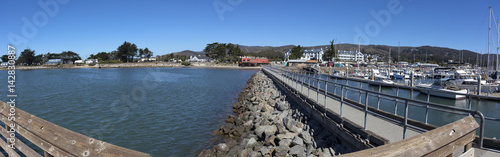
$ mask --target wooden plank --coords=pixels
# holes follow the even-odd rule
[[[479,126],[478,124],[472,116],[469,116],[459,120],[425,133],[412,137],[408,139],[389,144],[374,148],[365,150],[343,155],[344,157],[367,156],[422,156],[432,152],[455,141],[462,140],[461,137],[467,136],[471,136],[470,133],[475,133],[475,131]],[[470,141],[466,141],[464,138],[464,145],[460,146],[461,147],[474,139],[469,137]]]
[[[463,146],[467,145],[467,143],[469,143],[474,140],[475,136],[475,131],[473,131],[461,137],[453,142],[446,145],[427,154],[424,156],[430,156],[428,157],[437,156],[443,156],[451,154],[455,151],[459,149],[463,149]]]
[[[15,140],[16,140],[15,145],[15,146],[20,152],[29,157],[41,157],[41,155],[25,144],[16,137]],[[0,134],[7,139],[6,137],[9,137],[9,132],[8,134],[7,130],[2,127],[0,127]]]
[[[69,157],[76,156],[65,151],[58,147],[54,147],[53,145],[41,138],[33,134],[28,130],[25,129],[25,128],[18,126],[16,129],[17,133],[18,133],[25,138],[43,150],[51,150],[52,153],[59,157],[60,156]],[[5,122],[5,120],[8,118],[3,115],[0,114],[2,116],[1,120]]]
[[[20,156],[16,151],[11,148],[8,147],[7,145],[8,145],[6,141],[0,140],[0,146],[6,151],[9,156],[10,157],[20,157]]]
[[[49,122],[26,112],[16,107],[15,123],[17,124],[17,130],[22,136],[31,141],[48,153],[55,156],[62,156],[56,153],[63,153],[69,156],[151,156],[148,154],[128,149],[104,142],[104,141],[94,139]],[[6,118],[9,112],[9,105],[0,101],[1,106],[0,113],[3,115],[2,120],[6,123],[7,119]],[[53,152],[58,148],[63,151]],[[33,140],[40,142],[40,144],[34,142]]]

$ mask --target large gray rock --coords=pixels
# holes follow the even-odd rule
[[[279,93],[275,90],[272,90],[271,93],[271,98],[274,99],[278,98],[279,97]]]
[[[256,135],[260,138],[264,138],[270,136],[270,135],[274,135],[277,131],[277,127],[274,125],[260,125],[262,126],[258,126],[255,130]]]
[[[239,150],[238,153],[238,157],[247,157],[248,155],[249,150],[247,149],[241,149],[243,150]]]
[[[292,139],[281,139],[279,142],[279,146],[288,146],[289,147],[291,145],[292,141]]]
[[[266,147],[261,147],[263,148],[260,148],[259,152],[260,152],[262,156],[266,155],[270,155],[270,149]]]
[[[229,147],[224,143],[221,143],[216,146],[216,150],[221,152],[225,152],[229,151]]]
[[[295,137],[294,139],[293,137],[292,144],[293,146],[298,145],[303,146],[304,144],[303,140],[301,140],[303,139],[299,137]]]
[[[285,101],[281,101],[277,102],[277,109],[281,111],[283,111],[289,109],[289,104]]]
[[[260,153],[256,151],[250,151],[248,154],[249,157],[260,157]]]
[[[306,144],[310,144],[313,143],[312,139],[309,133],[307,132],[303,132],[299,134],[299,138],[300,136],[304,141]]]
[[[279,116],[282,120],[283,119],[289,115],[289,110],[285,110],[283,111],[279,114]]]
[[[257,144],[257,140],[256,142],[255,138],[250,138],[247,142],[245,147],[247,148],[251,148]]]
[[[285,126],[289,131],[293,132],[298,133],[302,132],[302,129],[298,128],[297,127],[297,123],[298,125],[297,121],[296,121],[293,119],[289,117],[287,117],[283,119],[283,122]]]
[[[299,134],[295,133],[288,132],[284,134],[280,134],[279,133],[278,138],[283,139],[292,139],[298,135]]]
[[[281,145],[275,149],[276,153],[274,154],[278,157],[287,157],[288,155],[289,149],[291,149],[287,146],[281,146]]]
[[[299,145],[296,145],[291,148],[290,149],[289,154],[292,155],[301,156],[305,157],[306,155],[305,148],[303,146]]]

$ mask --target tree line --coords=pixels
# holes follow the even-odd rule
[[[133,43],[131,43],[126,41],[115,50],[110,52],[100,52],[96,54],[91,54],[89,58],[90,59],[99,59],[99,61],[110,61],[114,60],[124,62],[134,62],[134,57],[145,58],[147,58],[147,62],[153,56],[153,52],[146,47],[147,48],[141,49],[143,48],[139,48]]]
[[[243,56],[244,54],[241,50],[238,44],[236,45],[235,45],[231,43],[221,43],[215,42],[210,44],[209,44],[205,47],[203,51],[205,52],[207,56],[213,59],[215,59],[221,62],[234,62],[238,61],[239,57],[239,56]]]
[[[17,64],[26,65],[30,66],[31,65],[40,65],[44,64],[50,60],[51,59],[61,59],[62,64],[66,64],[72,62],[76,60],[81,60],[81,57],[76,53],[72,51],[64,51],[60,53],[53,53],[47,52],[49,53],[43,54],[35,55],[35,50],[33,50],[29,48],[27,48],[22,51],[18,59],[17,60]],[[8,55],[3,55],[1,58],[3,63],[8,61]]]

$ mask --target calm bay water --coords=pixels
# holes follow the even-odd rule
[[[211,147],[211,141],[217,137],[211,133],[220,126],[227,115],[232,113],[232,105],[246,84],[246,81],[258,70],[218,69],[174,68],[132,68],[128,69],[65,69],[43,70],[18,70],[16,74],[17,107],[53,123],[69,129],[116,145],[150,154],[154,156],[195,156],[203,149]],[[2,101],[7,101],[7,71],[0,71],[0,77],[5,79],[4,83],[0,83]]]

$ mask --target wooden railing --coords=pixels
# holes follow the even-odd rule
[[[454,122],[419,135],[412,137],[408,139],[389,144],[348,154],[342,155],[342,157],[375,156],[373,157],[400,156],[451,156],[452,153],[462,148],[467,151],[472,147],[472,143],[475,138],[475,131],[479,126],[478,124],[472,116],[469,116]]]
[[[11,107],[7,103],[0,101],[0,115],[1,121],[5,124],[6,128],[0,128],[0,133],[6,141],[0,139],[0,146],[7,152],[9,156],[17,157],[22,155],[32,157],[41,157],[42,155],[26,145],[16,137],[10,138],[15,135],[20,135],[44,151],[44,156],[94,156],[120,156],[124,157],[133,156],[151,156],[148,154],[128,149],[111,144],[86,136],[49,122],[26,112],[18,108],[15,108],[15,115],[12,114]],[[10,146],[14,146],[17,151],[11,148]],[[10,131],[14,131],[18,134],[14,134]],[[14,138],[16,141],[11,142]]]

